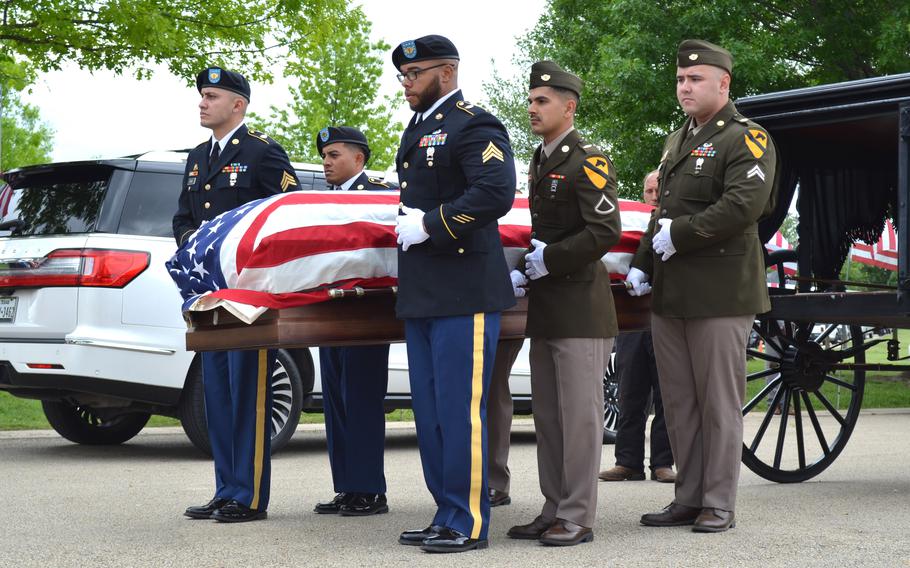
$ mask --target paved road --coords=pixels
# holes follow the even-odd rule
[[[574,566],[800,566],[865,566],[910,567],[910,413],[864,413],[843,456],[819,477],[801,484],[781,485],[762,480],[745,469],[741,481],[737,529],[718,535],[695,535],[685,528],[656,529],[638,526],[639,514],[659,508],[672,500],[672,487],[652,482],[601,483],[595,542],[566,550],[505,538],[508,526],[533,519],[540,506],[533,432],[528,420],[516,426],[512,441],[513,505],[494,509],[490,550],[454,555],[431,555],[395,543],[399,530],[426,526],[434,510],[423,484],[413,427],[398,424],[388,433],[387,470],[390,514],[360,519],[314,515],[313,503],[331,496],[324,432],[312,426],[301,430],[273,463],[272,502],[268,521],[237,525],[188,520],[180,515],[185,505],[204,502],[212,493],[211,467],[176,429],[149,429],[126,445],[110,448],[79,447],[48,433],[0,433],[0,567],[139,566],[378,566],[394,565],[463,566],[557,565]],[[604,446],[603,465],[613,465],[612,446]]]

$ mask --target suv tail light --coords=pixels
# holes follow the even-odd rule
[[[49,287],[81,287],[79,286],[122,288],[144,271],[149,266],[150,256],[148,252],[119,250],[95,249],[57,249],[43,258],[35,260],[24,260],[0,263],[0,288]]]

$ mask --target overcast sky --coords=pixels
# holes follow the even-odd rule
[[[70,65],[64,70],[43,75],[24,100],[39,107],[43,118],[56,130],[52,157],[54,161],[115,157],[148,151],[190,148],[205,140],[211,132],[198,125],[198,93],[183,80],[173,76],[163,67],[149,80],[139,82],[126,73],[120,77],[108,72],[88,73]],[[459,82],[467,100],[478,100],[483,96],[482,82],[492,76],[494,67],[508,74],[527,70],[512,70],[511,61],[514,49],[514,39],[533,27],[543,10],[546,0],[502,1],[463,0],[442,10],[432,9],[439,4],[416,2],[392,2],[380,0],[362,0],[365,13],[373,24],[373,39],[383,39],[393,47],[405,40],[429,34],[441,34],[451,39],[459,50],[461,58]],[[284,105],[288,99],[280,78],[274,85],[252,84],[251,111],[266,113],[270,105]],[[394,76],[396,71],[387,56],[382,79],[384,94],[401,89]],[[396,117],[405,122],[411,114],[405,104]]]

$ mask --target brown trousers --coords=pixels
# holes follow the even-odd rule
[[[490,488],[507,493],[510,489],[510,471],[508,467],[511,428],[513,412],[513,404],[509,384],[511,369],[523,345],[524,339],[502,340],[498,342],[489,390],[487,407],[488,455],[488,484]]]
[[[709,318],[666,318],[652,313],[652,334],[666,421],[672,452],[678,470],[675,488],[675,502],[689,507],[712,508],[734,511],[742,452],[743,422],[741,410],[745,393],[745,350],[749,333],[754,320],[753,315]]]
[[[540,485],[545,501],[541,514],[544,520],[563,519],[585,527],[593,527],[596,512],[598,475],[602,452],[603,432],[603,381],[614,338],[531,338],[530,359],[533,415],[537,440],[538,469]]]

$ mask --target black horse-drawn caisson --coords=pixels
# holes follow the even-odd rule
[[[775,140],[782,160],[776,211],[761,223],[760,234],[767,242],[780,227],[795,196],[799,219],[799,247],[768,254],[768,269],[777,273],[779,283],[789,279],[796,285],[772,287],[772,311],[758,316],[753,329],[763,348],[748,348],[748,355],[766,365],[747,377],[753,394],[742,410],[756,417],[747,421],[742,461],[758,475],[778,482],[796,482],[812,478],[832,463],[845,446],[859,417],[867,370],[905,370],[910,365],[866,363],[866,350],[887,341],[890,360],[899,359],[898,338],[879,338],[876,329],[910,327],[910,264],[906,247],[900,247],[898,287],[886,290],[847,292],[838,275],[853,241],[876,242],[888,217],[901,229],[910,221],[910,73],[745,98],[736,102],[740,111],[765,127]],[[403,326],[394,318],[392,290],[339,294],[353,297],[307,306],[267,311],[249,327],[223,310],[190,313],[187,345],[189,350],[336,345],[403,340]],[[621,331],[644,329],[648,324],[649,297],[629,297],[622,285],[613,286]],[[521,337],[524,331],[524,301],[504,315],[502,337]],[[797,276],[785,274],[784,262],[797,262]]]
[[[762,222],[759,233],[766,242],[778,230],[794,198],[799,217],[797,250],[780,250],[768,255],[768,269],[777,273],[778,281],[790,280],[795,286],[770,288],[772,311],[759,315],[753,328],[765,349],[749,348],[749,355],[766,363],[764,369],[749,374],[748,383],[762,386],[743,406],[744,415],[759,414],[761,421],[744,435],[743,462],[758,475],[779,482],[799,482],[813,477],[828,467],[845,447],[857,421],[863,397],[867,370],[907,370],[909,366],[892,363],[867,364],[866,353],[873,346],[886,342],[889,362],[901,358],[897,334],[882,338],[877,330],[910,328],[910,266],[907,247],[898,247],[898,286],[850,286],[868,291],[848,291],[838,276],[854,241],[876,243],[888,218],[892,218],[900,236],[910,217],[910,73],[750,97],[736,101],[740,111],[765,127],[776,142],[781,157],[779,195],[774,215]],[[795,262],[799,268],[795,276],[785,274],[784,262]]]

